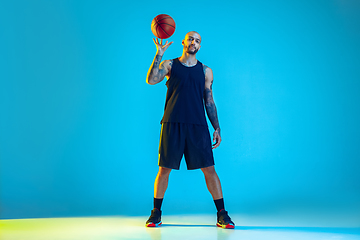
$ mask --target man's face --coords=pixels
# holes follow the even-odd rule
[[[184,40],[182,41],[184,48],[185,52],[186,52],[190,54],[196,54],[199,49],[200,49],[201,37],[198,33],[194,32],[191,32],[186,35]]]

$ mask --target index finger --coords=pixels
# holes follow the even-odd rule
[[[168,43],[167,46],[169,46],[174,42],[172,41]]]

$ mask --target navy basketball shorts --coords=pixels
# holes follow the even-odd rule
[[[184,155],[188,170],[190,170],[208,167],[214,165],[214,159],[212,149],[212,145],[209,130],[207,126],[192,124],[180,123],[164,122],[162,124],[159,148],[159,160],[158,162],[159,166],[178,170],[180,167],[180,163],[183,156]]]

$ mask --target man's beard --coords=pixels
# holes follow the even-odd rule
[[[197,49],[194,47],[195,50],[190,50],[191,45],[190,47],[189,45],[189,47],[187,47],[187,51],[185,51],[189,54],[194,55],[198,52],[199,49]]]

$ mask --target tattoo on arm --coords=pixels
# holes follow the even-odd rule
[[[161,62],[162,56],[158,55],[156,55],[154,61],[154,65],[153,66],[158,68]]]
[[[165,69],[161,68],[160,67],[162,56],[158,55],[156,55],[151,66],[150,67],[148,74],[148,82],[153,83],[157,83],[164,79],[166,73]]]
[[[207,115],[212,125],[215,130],[219,129],[219,135],[220,133],[220,128],[217,113],[217,111],[214,100],[213,99],[212,92],[211,88],[206,88],[204,92],[205,110],[206,108]]]

